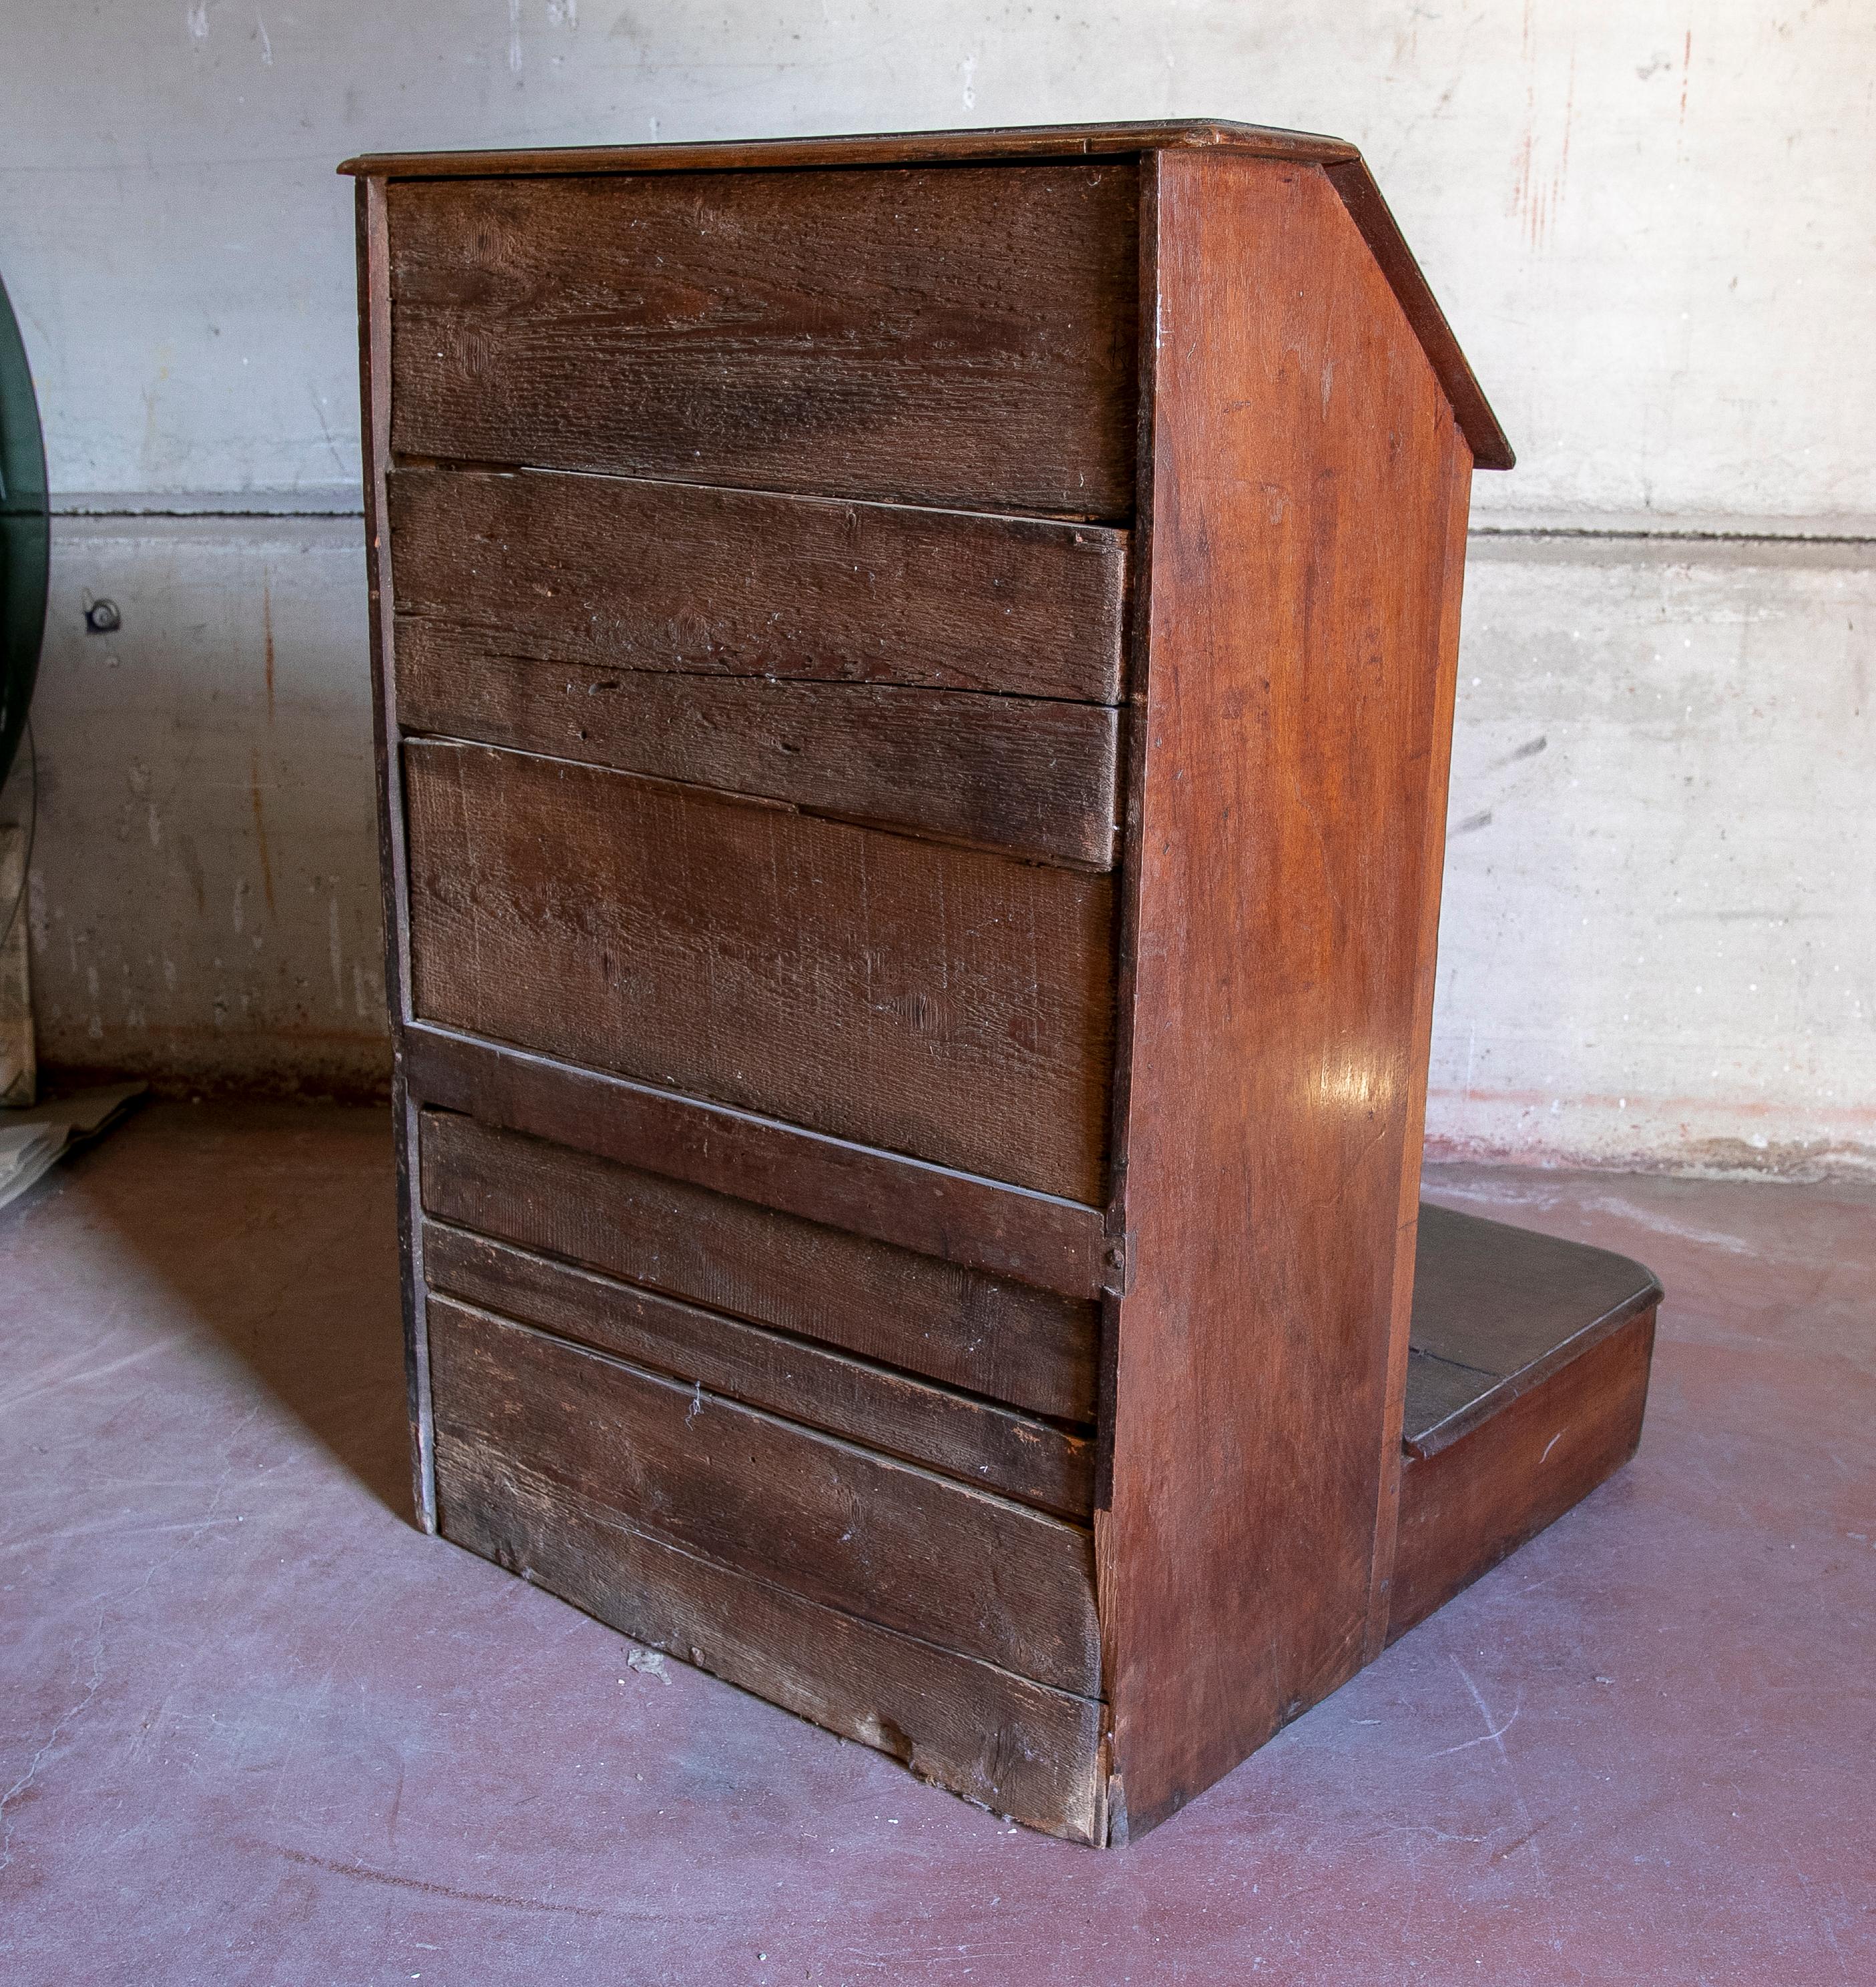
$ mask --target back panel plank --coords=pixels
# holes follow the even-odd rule
[[[689,1386],[601,1357],[434,1296],[429,1311],[437,1439],[475,1445],[599,1503],[679,1547],[784,1585],[801,1595],[1080,1695],[1098,1694],[1099,1668],[1088,1534],[1079,1528]]]
[[[492,1128],[460,1113],[431,1110],[421,1120],[421,1199],[427,1213],[501,1240],[570,1260],[715,1310],[816,1340],[1043,1415],[1083,1422],[1092,1419],[1097,1317],[1093,1306],[538,1139]]]
[[[583,766],[450,743],[407,743],[414,1006],[418,1017],[1085,1203],[1102,1197],[1112,999],[1112,891],[1107,879],[852,827]]]
[[[910,688],[730,679],[534,661],[507,653],[501,639],[440,631],[420,622],[402,623],[395,649],[398,719],[405,731],[440,734],[788,802],[801,808],[985,845],[1022,855],[1106,869],[1114,858],[1117,712],[1102,706]]]
[[[418,1023],[402,1031],[403,1068],[412,1098],[504,1127],[964,1267],[1080,1300],[1119,1287],[1121,1269],[1100,1209],[629,1081],[623,1078]]]
[[[917,1776],[1031,1826],[1084,1843],[1105,1840],[1098,1766],[1101,1705],[802,1598],[784,1588],[689,1553],[633,1526],[600,1496],[552,1481],[477,1444],[446,1441],[437,1459],[443,1530],[449,1538],[569,1601],[616,1628],[708,1670],[845,1736],[895,1755]]]
[[[1386,1425],[1400,1204],[1425,1069],[1417,1006],[1422,903],[1436,882],[1425,825],[1439,775],[1449,536],[1463,515],[1453,489],[1470,465],[1442,390],[1353,222],[1319,172],[1272,162],[1169,153],[1158,160],[1149,592],[1125,1128],[1115,1156],[1125,1189],[1131,1287],[1119,1303],[1111,1515],[1098,1522],[1115,1752],[1129,1831],[1152,1826],[1352,1673],[1363,1661],[1385,1449],[1398,1453],[1399,1422]]]
[[[1125,518],[1132,505],[1136,173],[1129,161],[1024,167],[394,182],[388,188],[393,326],[393,442],[402,453],[1088,518]]]
[[[502,655],[554,663],[985,691],[1109,703],[1119,700],[1127,534],[1095,526],[603,477],[403,467],[387,479],[399,617],[447,656]]]
[[[905,1375],[433,1222],[425,1226],[426,1274],[431,1289],[510,1318],[1013,1499],[1086,1523],[1091,1510],[1092,1444],[1065,1429]]]

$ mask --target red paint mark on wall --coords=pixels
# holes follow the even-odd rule
[[[1679,108],[1679,128],[1684,130],[1687,114],[1691,76],[1691,51],[1692,34],[1690,27],[1686,32],[1684,44],[1683,59],[1683,78]]]

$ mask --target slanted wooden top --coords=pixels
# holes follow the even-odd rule
[[[1222,120],[1202,120],[957,130],[710,143],[459,152],[366,154],[343,163],[340,173],[376,180],[920,165],[1123,156],[1167,150],[1212,150],[1320,167],[1326,173],[1380,265],[1444,390],[1479,469],[1510,469],[1516,460],[1510,444],[1357,147],[1338,138]]]

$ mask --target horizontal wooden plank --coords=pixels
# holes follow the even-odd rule
[[[438,1490],[444,1535],[639,1640],[706,1669],[841,1735],[896,1756],[918,1776],[1035,1828],[1097,1846],[1105,1839],[1099,1760],[1101,1705],[806,1599],[771,1582],[687,1552],[636,1527],[599,1496],[569,1487],[474,1443],[445,1440],[437,1460]]]
[[[370,154],[347,160],[337,169],[342,174],[397,177],[710,170],[1108,156],[1158,149],[1226,149],[1251,156],[1315,162],[1358,158],[1356,147],[1338,138],[1226,120],[1183,120],[963,130],[635,146]]]
[[[503,1241],[569,1260],[707,1307],[812,1339],[1048,1416],[1085,1422],[1093,1419],[1098,1324],[1095,1307],[599,1156],[478,1122],[457,1112],[427,1110],[420,1122],[422,1205],[432,1214]],[[499,1311],[504,1305],[452,1284],[458,1293]]]
[[[1085,1524],[1092,1511],[1092,1443],[1067,1429],[908,1375],[433,1221],[424,1227],[425,1272],[430,1290],[821,1430]]]
[[[1434,1455],[1660,1298],[1662,1288],[1651,1270],[1612,1252],[1423,1203],[1419,1211],[1403,1441],[1416,1456]]]
[[[1564,1513],[1632,1456],[1641,1438],[1656,1315],[1651,1305],[1429,1458],[1409,1457],[1402,1470],[1398,1541],[1391,1582],[1388,1639],[1394,1640]]]
[[[1113,898],[1110,879],[872,831],[589,767],[447,742],[405,744],[414,1009],[420,1017],[1093,1205],[1103,1194],[1113,1001]]]
[[[967,1268],[1077,1299],[1095,1297],[1121,1284],[1120,1254],[1108,1244],[1098,1209],[905,1157],[508,1047],[419,1024],[399,1031],[397,1051],[411,1098],[646,1169]]]
[[[610,477],[401,467],[387,478],[397,612],[426,626],[427,646],[471,662],[496,656],[565,664],[980,690],[1109,703],[1119,701],[1128,534],[1098,526]]]
[[[1132,505],[1137,276],[1136,174],[1130,161],[1090,160],[1068,165],[391,181],[387,190],[393,306],[392,444],[407,454],[1093,518],[1125,519]]]
[[[909,688],[723,678],[537,661],[511,655],[478,633],[464,639],[421,622],[400,622],[395,648],[398,721],[407,733],[434,733],[783,801],[807,811],[990,846],[1015,854],[1105,870],[1115,862],[1118,713],[1097,705]]]
[[[750,1408],[433,1296],[427,1307],[437,1442],[472,1443],[605,1506],[682,1548],[774,1582],[803,1596],[1081,1696],[1099,1693],[1098,1634],[1093,1603],[1092,1537],[1083,1529]]]

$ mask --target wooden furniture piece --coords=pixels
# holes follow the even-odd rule
[[[635,1635],[903,1759],[919,1774],[1041,1829],[1117,1844],[1160,1821],[1622,1462],[1638,1437],[1657,1287],[1621,1260],[1418,1206],[1419,1160],[1469,479],[1512,455],[1357,152],[1338,141],[1232,125],[1176,125],[356,160],[386,902],[396,1052],[416,1497],[423,1523]]]

